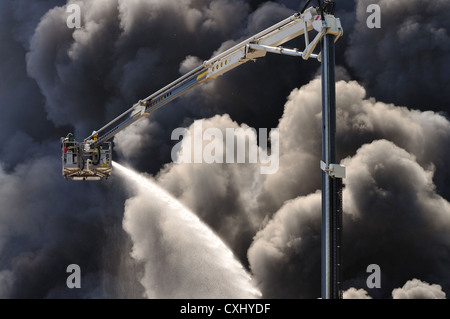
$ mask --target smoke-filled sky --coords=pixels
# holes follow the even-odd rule
[[[2,0],[0,6],[0,298],[167,298],[213,296],[230,296],[229,273],[225,274],[212,248],[200,245],[192,229],[175,218],[174,208],[150,195],[117,172],[107,182],[66,182],[61,175],[60,137],[72,131],[79,141],[139,101],[227,47],[301,10],[304,1],[208,0]],[[450,293],[450,169],[446,162],[450,155],[450,96],[447,89],[450,78],[450,2],[445,0],[336,0],[336,16],[341,19],[345,35],[336,43],[337,157],[348,168],[343,197],[344,225],[344,298],[446,298]],[[320,298],[321,148],[321,99],[320,62],[270,54],[255,63],[248,63],[213,81],[207,82],[118,134],[114,139],[114,161],[150,176],[214,232],[228,247],[264,298]],[[260,175],[261,164],[192,164],[171,162],[172,130],[181,127],[191,131],[199,119],[205,127],[217,128],[225,133],[228,128],[278,128],[279,140],[279,170],[273,175]],[[82,289],[68,289],[66,267],[78,263],[82,274]],[[78,4],[81,9],[81,29],[69,29],[66,24],[68,4]],[[380,4],[381,28],[370,29],[366,26],[368,4]],[[367,287],[367,265],[378,264],[381,270],[381,288]],[[285,45],[302,49],[302,37]],[[210,285],[216,277],[221,285]]]

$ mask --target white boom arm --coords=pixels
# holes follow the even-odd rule
[[[267,52],[303,57],[306,60],[310,58],[321,60],[321,54],[314,54],[313,51],[326,34],[334,35],[335,41],[343,34],[340,20],[318,8],[311,7],[278,23],[206,61],[201,65],[153,94],[135,104],[129,109],[88,137],[81,143],[75,141],[69,137],[61,138],[63,175],[66,179],[81,180],[96,180],[109,177],[112,170],[111,143],[107,141],[125,128],[141,118],[149,115],[154,111],[191,89],[209,79],[214,79],[248,61],[252,61],[265,56]],[[284,43],[301,35],[305,35],[305,49],[302,51],[280,47]],[[311,42],[309,38],[309,32],[315,30],[317,33]]]
[[[209,79],[214,79],[248,61],[257,59],[265,56],[267,52],[303,57],[303,59],[315,58],[320,61],[320,54],[312,54],[315,48],[325,34],[333,34],[336,41],[344,33],[339,19],[329,14],[322,15],[316,7],[310,7],[302,13],[298,13],[278,23],[206,61],[201,65],[153,94],[135,104],[128,110],[85,139],[84,144],[85,152],[94,149],[111,138],[120,131],[142,117],[147,116],[157,109],[173,100],[185,92]],[[279,46],[284,43],[301,35],[305,35],[305,49],[301,51],[294,49],[286,49]],[[309,33],[312,29],[318,32],[313,40],[309,42]]]

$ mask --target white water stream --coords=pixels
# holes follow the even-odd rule
[[[191,211],[185,207],[175,198],[150,179],[119,164],[114,161],[113,166],[131,185],[137,191],[137,195],[127,200],[125,207],[125,214],[123,224],[124,229],[131,237],[133,244],[132,256],[139,262],[144,263],[144,272],[139,278],[148,298],[257,298],[261,296],[260,292],[253,286],[251,276],[236,259],[231,251],[213,231],[206,225]]]

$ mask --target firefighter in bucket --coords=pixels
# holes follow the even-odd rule
[[[64,153],[66,153],[69,151],[70,151],[74,152],[75,146],[75,141],[74,136],[72,133],[68,133],[64,140]]]

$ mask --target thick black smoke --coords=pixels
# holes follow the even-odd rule
[[[130,196],[119,176],[102,183],[74,183],[61,180],[59,137],[72,130],[81,139],[150,94],[228,46],[298,11],[304,4],[297,1],[191,0],[168,0],[42,1],[8,0],[0,2],[0,110],[0,298],[76,298],[142,297],[147,288],[141,285],[146,266],[136,262],[130,254],[139,242],[145,246],[155,239],[164,248],[164,235],[156,229],[151,238],[137,232],[139,219],[128,219],[127,224],[136,226],[123,229],[124,205]],[[448,278],[449,176],[447,165],[450,121],[435,112],[447,112],[450,104],[444,88],[448,78],[448,3],[444,1],[380,1],[382,29],[369,29],[365,26],[367,1],[338,1],[336,15],[340,17],[346,33],[337,45],[338,82],[338,155],[349,168],[344,197],[345,221],[345,297],[350,298],[444,298],[450,291]],[[312,80],[320,70],[320,63],[270,54],[261,61],[250,63],[193,91],[131,127],[115,138],[115,159],[156,176],[156,180],[207,223],[228,244],[243,265],[247,267],[265,298],[317,298],[320,294],[320,134],[320,80]],[[248,127],[280,128],[280,168],[276,174],[264,176],[259,173],[259,164],[211,165],[171,164],[171,131],[177,127],[190,127],[196,119],[204,119],[205,127],[228,128]],[[365,287],[366,267],[376,262],[382,269],[382,290],[372,290]],[[66,288],[66,267],[73,263],[81,265],[83,282],[80,291]],[[72,3],[81,5],[82,29],[68,29],[66,6]],[[286,46],[302,48],[302,39],[296,39]],[[421,108],[417,112],[402,106]],[[151,211],[145,204],[138,209]]]
[[[104,2],[80,2],[83,28],[74,31],[65,27],[66,12],[64,7],[58,7],[49,11],[36,29],[30,44],[30,51],[27,55],[27,71],[36,81],[45,97],[45,106],[50,120],[57,125],[68,125],[74,128],[77,136],[85,136],[123,111],[140,99],[147,96],[178,77],[180,69],[186,71],[186,57],[196,57],[197,61],[207,60],[222,44],[226,47],[279,21],[299,10],[299,4],[290,7],[278,2],[259,3],[254,12],[247,2],[240,0],[188,1],[137,1],[132,4],[122,1],[112,0]],[[156,173],[162,163],[170,162],[170,133],[175,127],[184,126],[194,119],[226,113],[240,123],[245,122],[257,127],[274,127],[282,113],[280,106],[292,89],[307,82],[320,66],[317,62],[305,63],[293,57],[269,56],[262,61],[251,63],[194,92],[187,98],[182,98],[154,114],[150,120],[152,128],[141,132],[149,143],[130,159],[138,168]],[[303,47],[302,39],[296,39],[291,46]]]
[[[34,28],[43,14],[48,10],[49,6],[55,5],[57,1],[36,1],[31,4],[26,1],[2,1],[0,5],[0,38],[1,42],[0,59],[1,76],[0,81],[0,106],[1,110],[0,125],[0,153],[2,164],[6,169],[10,169],[38,151],[39,147],[38,143],[43,141],[50,136],[57,138],[56,130],[51,122],[47,121],[43,103],[44,98],[35,81],[28,77],[25,61],[25,55],[29,47],[29,42],[34,32]]]
[[[179,67],[189,54],[206,60],[226,40],[244,36],[252,9],[243,1],[139,1],[132,4],[126,1],[90,1],[68,2],[80,5],[82,14],[82,29],[69,29],[66,25],[67,14],[65,1],[35,1],[31,5],[26,1],[3,1],[1,5],[1,101],[2,113],[0,131],[2,173],[2,242],[2,297],[58,297],[74,295],[85,297],[120,296],[140,296],[132,280],[117,285],[121,264],[132,264],[120,252],[129,248],[120,224],[125,195],[122,189],[109,184],[72,185],[60,179],[59,137],[73,130],[81,138],[126,109],[137,100],[156,90],[179,76]],[[150,171],[157,171],[170,154],[170,130],[192,118],[218,112],[205,102],[201,106],[191,102],[175,104],[167,113],[157,112],[152,122],[156,130],[145,130],[143,135],[149,142],[135,159]],[[65,286],[65,267],[72,262],[80,264],[85,280],[81,292],[67,290]],[[26,225],[32,225],[35,218],[42,220],[42,226],[32,232]],[[292,12],[280,6],[279,16]],[[38,184],[49,178],[48,184]],[[40,236],[48,239],[39,241]],[[113,237],[115,245],[110,244]]]
[[[434,1],[418,0],[411,1],[407,0],[396,1],[382,0],[358,0],[356,10],[356,24],[350,35],[350,44],[346,50],[347,60],[360,81],[362,81],[371,95],[382,101],[427,110],[442,111],[449,112],[450,98],[446,91],[442,89],[450,79],[450,2],[443,0]],[[368,29],[366,22],[370,14],[366,12],[369,4],[379,4],[381,11],[381,28]]]
[[[204,60],[227,39],[232,39],[240,36],[241,28],[248,13],[248,5],[242,1],[138,1],[131,4],[125,1],[112,0],[103,2],[86,1],[80,2],[84,28],[73,30],[65,27],[67,16],[64,7],[58,7],[49,11],[36,29],[32,39],[30,51],[27,55],[27,68],[29,73],[37,82],[46,98],[46,108],[49,119],[57,125],[69,125],[75,128],[76,136],[86,136],[128,108],[137,101],[179,77],[178,67],[187,55],[199,56]],[[168,142],[164,139],[172,129],[187,117],[208,113],[208,108],[203,104],[188,107],[174,103],[172,107],[157,113],[152,119],[155,123],[155,130],[143,133],[152,136],[142,156],[151,157],[153,161],[146,161],[146,168],[156,170],[162,161],[167,159],[166,152],[159,152]]]

